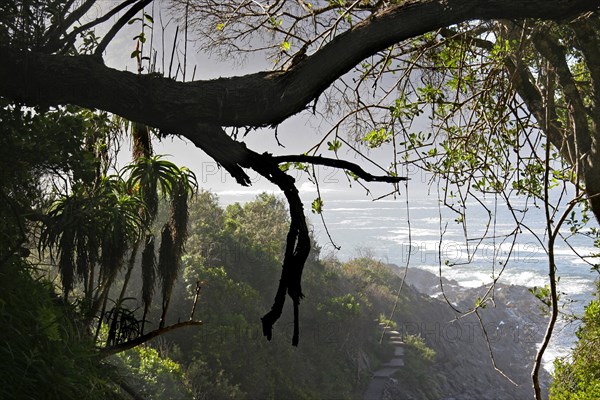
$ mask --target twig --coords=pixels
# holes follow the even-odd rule
[[[201,289],[201,281],[197,281],[196,283],[196,287],[193,305],[190,316],[190,321],[193,320],[194,315],[199,297]]]
[[[501,369],[497,367],[489,339],[489,337],[485,328],[485,326],[477,310],[475,310],[474,314],[475,314],[478,320],[483,331],[487,346],[490,358],[492,362],[492,364],[495,370],[499,373],[511,383],[516,386],[520,386],[504,373]]]

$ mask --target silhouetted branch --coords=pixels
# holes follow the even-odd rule
[[[185,132],[185,136],[231,173],[241,185],[250,185],[250,179],[243,169],[248,168],[252,169],[280,188],[283,192],[288,202],[291,221],[286,241],[286,246],[280,281],[271,310],[262,319],[263,333],[269,341],[272,336],[272,328],[281,315],[287,292],[294,304],[294,334],[292,340],[292,345],[297,346],[299,338],[298,309],[300,300],[303,296],[301,289],[301,279],[304,265],[310,251],[310,238],[303,207],[294,179],[279,168],[279,162],[268,153],[260,154],[248,149],[245,144],[234,140],[219,126],[207,124],[197,124],[196,128]]]
[[[362,179],[369,182],[379,182],[396,183],[410,179],[406,177],[400,177],[388,175],[382,176],[373,175],[365,171],[358,165],[348,161],[317,156],[303,155],[286,155],[284,156],[279,156],[273,157],[273,160],[278,163],[291,162],[304,162],[312,164],[321,165],[347,170],[353,173]]]
[[[600,0],[573,0],[568,2],[557,0],[509,0],[486,2],[475,0],[422,0],[403,2],[377,13],[343,33],[288,71],[261,72],[238,77],[182,83],[166,78],[134,74],[108,68],[97,61],[97,57],[70,57],[18,51],[0,46],[0,96],[19,101],[37,104],[72,104],[109,111],[128,119],[170,132],[177,132],[181,125],[188,126],[197,122],[209,123],[222,126],[260,126],[275,125],[301,111],[335,81],[366,58],[398,42],[444,27],[470,20],[507,19],[532,17],[550,19],[564,18],[598,8]],[[99,44],[96,54],[101,54],[123,25],[150,0],[142,0],[131,7],[111,29]]]
[[[128,6],[138,1],[139,0],[127,0],[116,6],[111,10],[104,15],[96,19],[76,28],[67,35],[60,42],[56,43],[52,43],[45,49],[51,52],[60,50],[64,46],[74,42],[77,35],[90,29],[99,24],[105,22]]]
[[[98,45],[96,49],[94,54],[100,57],[108,45],[113,39],[123,26],[133,18],[137,12],[143,9],[146,5],[150,4],[154,0],[142,0],[131,7],[111,28]]]
[[[199,326],[203,324],[201,321],[184,321],[152,331],[137,338],[132,340],[109,347],[104,348],[100,350],[100,356],[105,357],[125,351],[140,345],[156,337],[176,329],[187,326]]]

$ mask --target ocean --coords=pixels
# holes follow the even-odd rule
[[[500,283],[520,285],[531,288],[535,286],[542,287],[548,283],[547,236],[545,232],[545,215],[542,204],[527,203],[523,200],[511,200],[511,209],[501,200],[490,197],[466,202],[465,225],[461,221],[459,215],[441,204],[436,195],[411,198],[383,199],[375,202],[365,198],[325,198],[323,216],[332,239],[340,249],[336,250],[329,239],[319,215],[310,212],[310,200],[306,199],[305,208],[317,241],[322,248],[322,255],[333,254],[341,260],[367,255],[396,266],[422,269],[456,281],[463,287],[475,287],[491,283],[496,277]],[[595,281],[598,275],[586,261],[593,263],[594,257],[583,257],[594,253],[593,240],[582,235],[568,237],[568,242],[558,238],[554,251],[559,276],[558,289],[560,293],[561,312],[565,315],[574,314],[580,316],[595,291]],[[561,317],[544,361],[547,369],[551,369],[554,357],[566,355],[575,343],[578,322],[570,323]],[[218,195],[222,204],[252,200],[252,196],[231,192],[223,192]],[[566,224],[561,231],[565,237],[569,236],[569,228]],[[512,234],[516,229],[520,232],[516,236]]]

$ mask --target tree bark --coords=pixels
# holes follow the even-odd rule
[[[262,72],[239,77],[182,83],[165,78],[119,71],[104,66],[99,58],[90,56],[70,57],[35,53],[0,47],[0,95],[15,101],[45,105],[72,104],[109,111],[131,120],[176,133],[184,126],[197,122],[226,126],[258,126],[275,125],[303,109],[337,79],[367,57],[393,44],[439,28],[474,19],[502,19],[525,18],[562,19],[596,9],[600,6],[600,0],[409,0],[375,14],[334,39],[320,50],[286,71]]]

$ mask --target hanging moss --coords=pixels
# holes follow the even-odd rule
[[[162,312],[160,326],[163,327],[169,303],[173,285],[177,276],[178,268],[178,253],[175,246],[173,238],[173,230],[170,223],[165,223],[161,232],[161,242],[159,252],[158,266],[157,270],[162,290]]]
[[[60,271],[64,297],[67,297],[69,293],[73,288],[75,272],[74,247],[74,239],[72,230],[67,230],[61,235],[60,242],[60,256],[58,264]]]
[[[185,177],[181,177],[178,181],[174,189],[173,196],[171,203],[171,224],[173,232],[173,239],[176,251],[180,254],[182,253],[184,243],[187,238],[188,232],[189,211],[188,208],[188,189],[187,180]]]
[[[76,269],[77,277],[84,282],[87,281],[89,274],[89,267],[90,263],[89,260],[88,251],[87,240],[84,234],[80,231],[78,231],[77,236],[77,241],[76,250],[77,254]]]
[[[142,298],[145,308],[145,314],[151,303],[154,289],[156,274],[155,240],[154,235],[147,235],[146,241],[144,249],[142,253],[141,267],[142,273]]]

